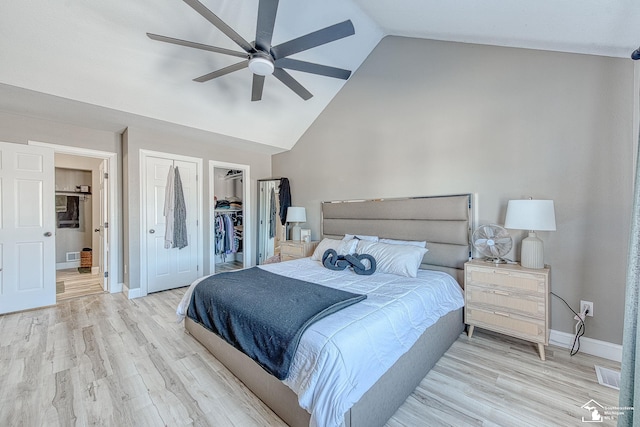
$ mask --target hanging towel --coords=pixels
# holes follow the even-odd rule
[[[175,176],[174,167],[170,166],[165,189],[165,202],[164,206],[165,226],[164,248],[167,249],[173,247],[174,237],[174,210],[175,206],[174,189],[174,185]]]
[[[175,167],[174,192],[175,201],[174,212],[173,248],[174,247],[181,249],[188,246],[186,219],[186,207],[184,198],[183,189],[178,167]]]
[[[269,237],[274,239],[276,232],[276,217],[277,213],[276,204],[275,191],[272,187],[270,194],[270,208],[269,231]]]
[[[290,187],[288,178],[281,178],[279,188],[280,215],[281,224],[284,226],[286,223],[287,208],[291,206],[291,198]]]

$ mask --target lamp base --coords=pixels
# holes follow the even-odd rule
[[[522,240],[521,253],[521,258],[520,262],[522,267],[534,269],[540,269],[544,268],[543,241],[536,236],[535,232],[530,231],[528,237]]]
[[[291,240],[298,241],[302,240],[301,239],[301,228],[299,225],[299,223],[294,223],[296,224],[292,227],[291,234]]]

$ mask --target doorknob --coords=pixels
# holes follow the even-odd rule
[[[52,235],[52,233],[50,232],[45,232],[44,235],[46,237],[51,237]]]
[[[99,232],[100,230],[101,229],[98,228],[94,229],[94,232]]]
[[[149,232],[150,234],[154,234],[155,232],[155,230],[154,229],[150,229]]]

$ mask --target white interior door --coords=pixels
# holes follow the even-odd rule
[[[99,239],[100,255],[98,259],[99,273],[103,278],[103,287],[106,291],[108,287],[107,268],[109,264],[109,256],[108,233],[106,232],[108,213],[108,196],[107,181],[105,167],[106,160],[103,160],[99,167],[99,182],[100,184],[98,189],[99,217],[99,222],[97,225],[96,230],[99,234]]]
[[[198,277],[198,240],[199,236],[198,211],[199,211],[197,189],[198,162],[194,162],[149,156],[146,160],[145,168],[146,172],[146,245],[147,292],[150,293],[189,285],[194,280]],[[179,170],[185,200],[188,246],[181,249],[175,248],[165,249],[165,221],[164,210],[167,176],[172,165]]]
[[[55,268],[54,163],[53,150],[48,148],[9,143],[0,143],[0,314],[56,304]]]

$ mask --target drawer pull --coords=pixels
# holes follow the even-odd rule
[[[498,295],[509,296],[510,294],[509,292],[497,290],[494,290],[493,293]]]
[[[493,273],[505,275],[510,275],[510,272],[506,271],[498,270],[493,270]]]
[[[494,314],[497,315],[505,317],[509,317],[511,316],[507,313],[500,312],[496,311],[494,311]]]

